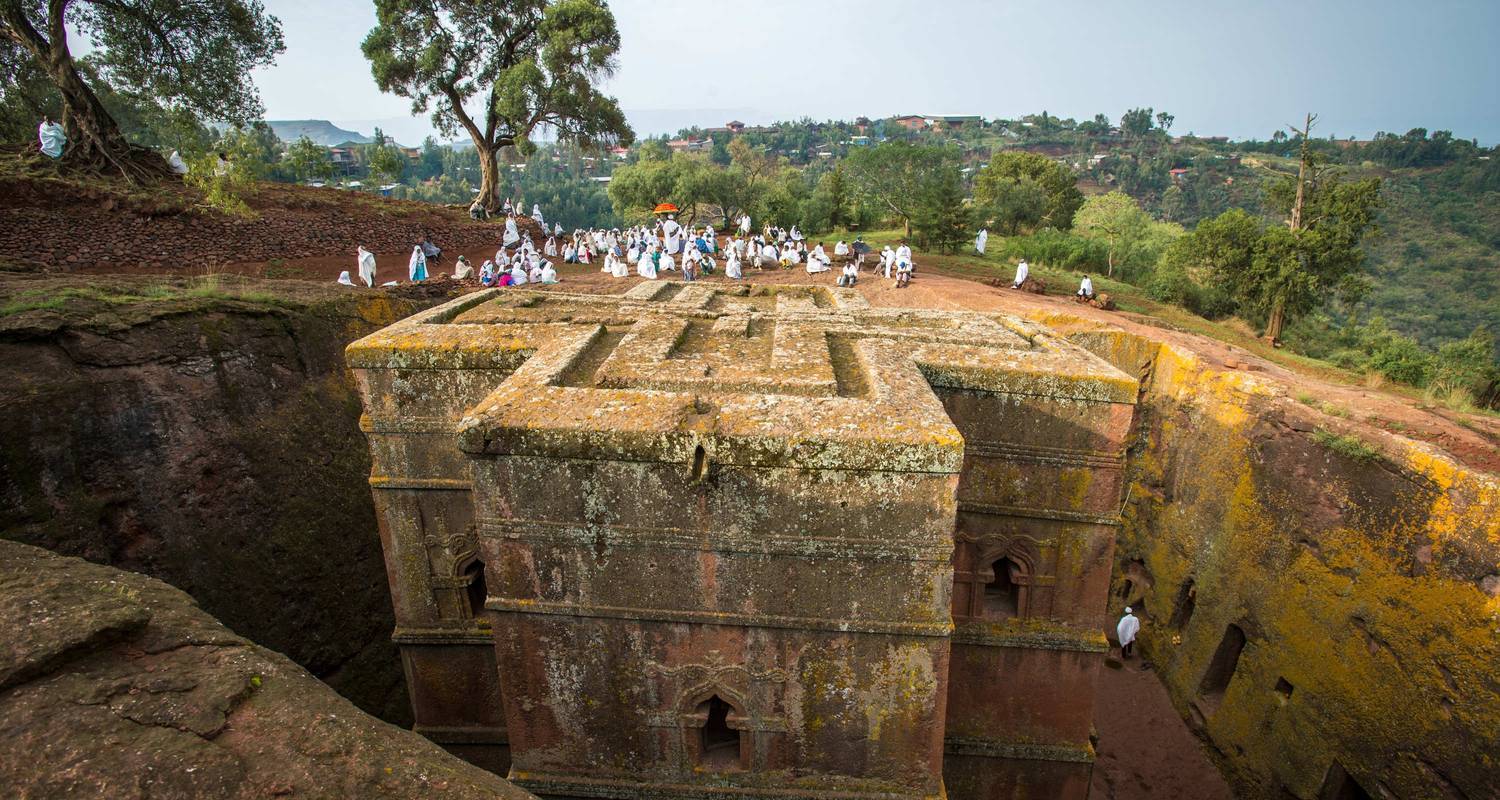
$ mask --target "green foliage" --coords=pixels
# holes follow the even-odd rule
[[[375,183],[381,185],[398,182],[406,170],[407,164],[407,158],[397,147],[387,144],[377,144],[370,149],[367,156],[368,162],[369,177]]]
[[[976,177],[974,191],[975,204],[994,226],[1009,233],[1043,227],[1066,229],[1071,226],[1075,215],[1084,202],[1073,175],[1067,168],[1040,154],[1015,151],[996,152],[988,164]]]
[[[1088,272],[1101,272],[1107,258],[1106,247],[1102,242],[1051,228],[1045,228],[1028,235],[1008,237],[1000,244],[999,255],[1004,259],[1012,260],[1025,259],[1033,265]]]
[[[931,180],[924,183],[912,221],[918,247],[936,249],[945,253],[953,253],[973,239],[972,210],[966,205],[962,176],[956,163],[939,166]]]
[[[1443,387],[1463,389],[1476,396],[1485,394],[1487,389],[1500,378],[1500,371],[1495,364],[1495,347],[1493,337],[1486,328],[1476,328],[1466,339],[1447,343],[1439,348],[1433,379],[1434,383]]]
[[[915,217],[924,213],[923,202],[928,202],[946,189],[942,184],[951,180],[952,171],[946,168],[956,166],[958,154],[954,149],[935,146],[921,146],[890,140],[875,146],[855,150],[845,161],[851,186],[863,202],[873,207],[878,214],[901,222],[910,230]]]
[[[447,136],[465,130],[477,147],[484,167],[480,194],[492,209],[497,203],[498,175],[496,152],[514,145],[529,154],[531,135],[544,123],[559,139],[588,145],[633,137],[617,102],[597,89],[613,72],[620,41],[613,14],[603,0],[439,0],[376,0],[377,25],[361,44],[380,90],[411,99],[413,114],[430,112],[434,125]],[[472,117],[467,107],[479,109]]]
[[[1127,111],[1122,115],[1120,125],[1122,132],[1128,137],[1139,138],[1147,135],[1154,129],[1153,108],[1134,108]]]
[[[288,148],[283,160],[285,166],[298,180],[307,181],[315,179],[327,179],[333,175],[333,166],[329,159],[327,149],[313,142],[304,136]]]
[[[1109,277],[1114,277],[1117,267],[1125,280],[1139,280],[1149,274],[1162,254],[1171,243],[1183,235],[1182,229],[1178,224],[1154,222],[1134,199],[1119,191],[1088,198],[1073,218],[1073,230],[1078,235],[1104,242],[1107,248],[1107,268]]]
[[[1364,462],[1371,462],[1380,458],[1379,452],[1372,446],[1360,438],[1350,435],[1339,435],[1320,428],[1313,433],[1314,440],[1324,447],[1330,450],[1353,460]]]

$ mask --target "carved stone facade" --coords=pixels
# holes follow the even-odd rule
[[[733,287],[650,282],[617,297],[498,289],[467,296],[354,343],[347,354],[364,392],[374,491],[418,731],[542,795],[564,797],[1083,798],[1089,787],[1094,676],[1107,649],[1102,633],[1120,490],[1121,451],[1136,397],[1136,381],[1034,324],[997,315],[870,308],[856,291],[800,287]]]

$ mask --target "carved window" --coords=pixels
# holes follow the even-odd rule
[[[731,717],[738,717],[731,705],[715,694],[698,705],[697,714],[703,721],[699,733],[698,763],[704,768],[717,771],[737,770],[741,765],[741,731],[731,725]]]
[[[1021,608],[1021,596],[1024,572],[1018,564],[1006,556],[992,563],[993,576],[984,588],[984,616],[996,618],[1008,618],[1018,616]]]
[[[468,581],[466,589],[467,606],[470,618],[480,619],[484,617],[487,594],[483,563],[475,559],[465,570],[464,576]]]

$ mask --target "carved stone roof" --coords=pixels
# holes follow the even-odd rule
[[[533,454],[564,458],[689,461],[700,446],[714,462],[749,466],[957,473],[962,465],[964,441],[931,388],[941,387],[1092,402],[1134,402],[1136,381],[1036,324],[998,314],[873,308],[855,290],[788,286],[722,286],[647,281],[621,296],[574,294],[554,290],[496,289],[472,294],[398,323],[349,346],[349,365],[366,369],[452,369],[499,375],[489,396],[463,413],[458,425],[460,447],[473,454]]]

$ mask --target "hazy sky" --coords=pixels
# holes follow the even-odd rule
[[[1490,146],[1500,139],[1500,46],[1500,0],[1434,0],[1400,3],[1383,0],[1122,0],[1091,2],[1087,0],[614,0],[622,43],[618,74],[607,84],[640,134],[669,132],[690,124],[717,125],[732,117],[753,123],[806,116],[821,119],[916,113],[1013,117],[1042,110],[1083,120],[1101,112],[1116,121],[1128,107],[1149,106],[1175,114],[1174,133],[1263,137],[1312,110],[1322,119],[1314,134],[1368,137],[1378,130],[1445,129]],[[415,143],[430,129],[426,119],[410,117],[407,101],[378,93],[358,45],[375,21],[371,0],[264,0],[284,24],[287,48],[275,67],[256,73],[270,119],[321,118],[367,133],[378,123],[402,142]]]

